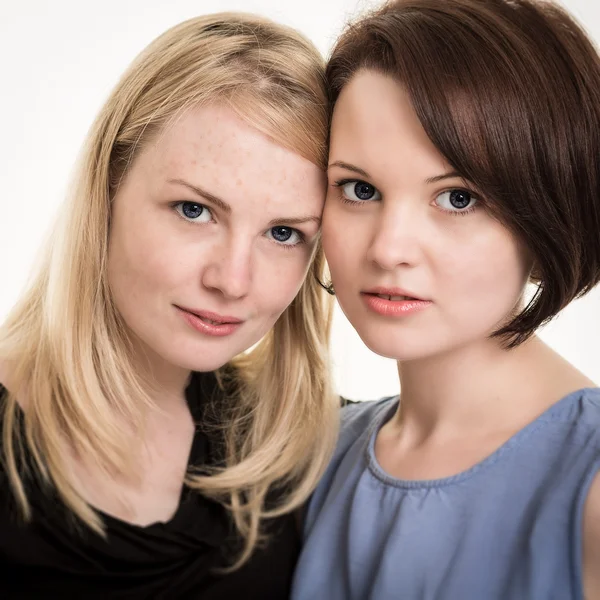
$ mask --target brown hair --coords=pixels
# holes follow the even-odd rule
[[[600,279],[600,58],[582,28],[555,3],[526,0],[394,0],[350,25],[336,44],[326,70],[333,105],[343,88],[358,70],[369,69],[392,77],[406,87],[424,131],[451,166],[482,193],[489,211],[511,229],[532,254],[538,289],[528,306],[509,323],[494,333],[512,347],[522,342],[575,298],[587,293]]]

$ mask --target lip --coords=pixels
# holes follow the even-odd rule
[[[193,328],[201,333],[212,336],[221,337],[229,335],[235,332],[244,321],[232,316],[222,315],[209,311],[192,309],[176,305],[174,305],[185,321]]]
[[[401,288],[393,287],[375,287],[367,290],[362,291],[361,294],[377,295],[400,296],[404,296],[413,299],[417,301],[429,301],[416,295],[411,292]]]
[[[361,297],[369,309],[379,315],[389,317],[401,317],[411,315],[421,311],[430,306],[433,302],[415,296],[411,293],[405,290],[398,288],[377,287],[361,292]],[[395,300],[380,297],[381,296],[402,297],[404,298]]]

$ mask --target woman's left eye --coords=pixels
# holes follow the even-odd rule
[[[283,226],[277,226],[269,229],[266,235],[269,238],[280,244],[288,246],[295,246],[303,241],[303,237],[301,233],[294,228]]]
[[[441,193],[436,197],[435,201],[438,206],[444,210],[457,213],[463,212],[467,212],[477,204],[477,199],[469,191],[462,189],[453,189]]]
[[[189,222],[200,223],[208,222],[212,219],[212,215],[209,209],[205,206],[199,203],[187,201],[177,203],[174,207],[180,216]]]

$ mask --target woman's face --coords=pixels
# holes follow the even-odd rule
[[[140,153],[115,196],[111,220],[108,271],[109,282],[116,307],[145,351],[177,367],[201,371],[214,370],[261,339],[295,297],[306,275],[317,238],[325,192],[324,174],[316,165],[277,144],[241,120],[228,107],[208,106],[189,111],[163,132]]]
[[[359,71],[344,88],[335,107],[332,128],[328,176],[329,184],[323,219],[323,242],[338,300],[344,312],[367,346],[379,354],[401,360],[411,360],[451,351],[473,342],[486,340],[492,332],[518,310],[531,267],[527,254],[512,234],[485,209],[484,203],[452,169],[427,136],[404,89],[392,79],[369,71]]]

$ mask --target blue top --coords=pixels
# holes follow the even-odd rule
[[[458,475],[436,480],[408,481],[394,478],[383,472],[373,452],[376,433],[397,411],[398,397],[351,405],[343,410],[341,437],[335,454],[307,509],[305,524],[305,543],[294,579],[292,600],[569,600],[582,598],[582,519],[585,500],[593,478],[600,468],[600,388],[589,388],[569,394],[520,431],[486,459]]]

